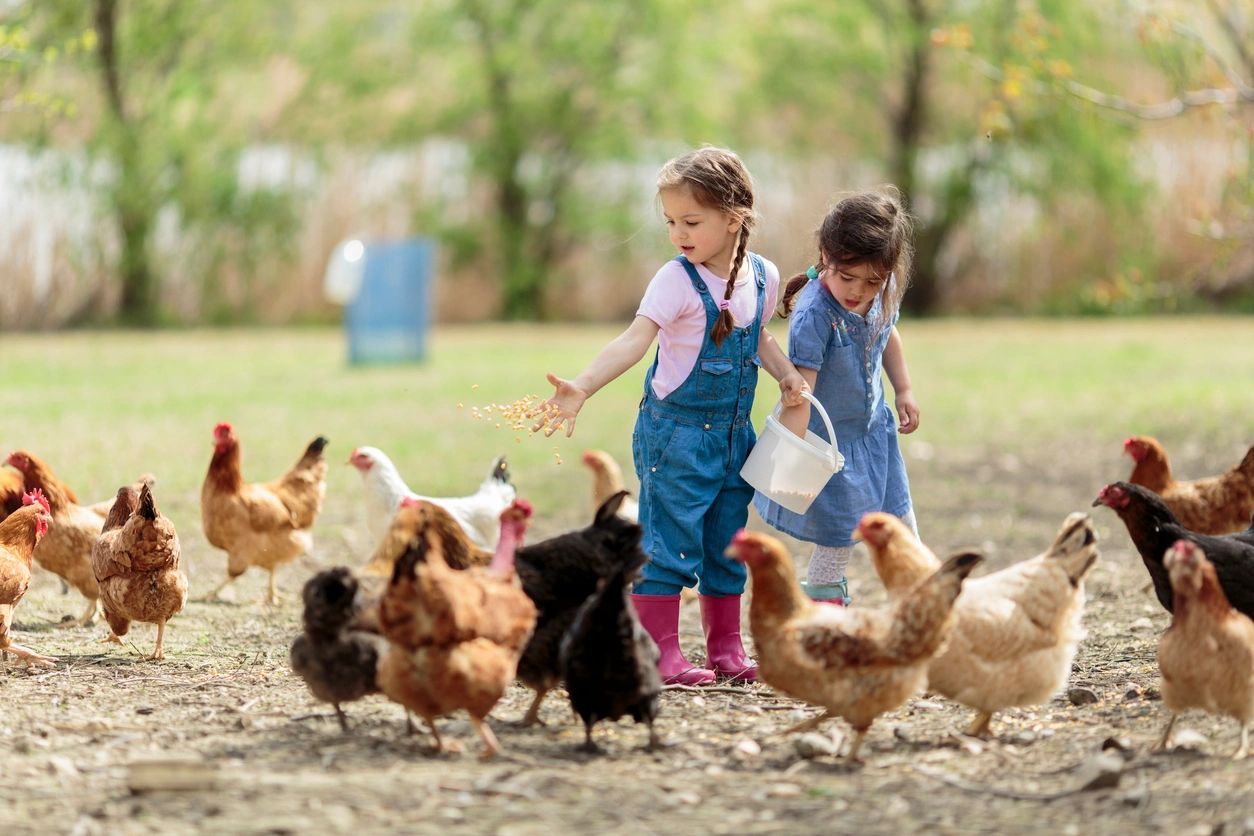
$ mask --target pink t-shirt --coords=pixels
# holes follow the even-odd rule
[[[682,263],[671,259],[659,269],[647,287],[637,313],[655,322],[660,327],[658,363],[652,382],[655,396],[662,400],[680,386],[688,377],[695,365],[706,333],[706,310]],[[756,278],[750,259],[746,257],[733,291],[729,309],[736,327],[751,325],[756,312],[757,294]],[[777,267],[769,260],[763,259],[766,279],[763,326],[769,321],[776,306],[780,279]],[[716,303],[722,300],[727,283],[700,264],[695,268]]]

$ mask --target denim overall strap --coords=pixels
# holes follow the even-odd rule
[[[741,594],[745,581],[744,566],[722,555],[734,533],[745,524],[753,491],[738,474],[755,440],[750,416],[757,379],[757,351],[765,300],[765,270],[760,258],[750,253],[757,292],[754,322],[732,329],[719,345],[709,335],[721,311],[693,264],[678,256],[706,311],[706,332],[692,372],[675,390],[660,400],[653,393],[648,374],[633,442],[636,470],[641,482],[640,523],[645,530],[644,547],[650,558],[636,591],[643,594],[672,594],[700,579],[700,593],[717,597]]]

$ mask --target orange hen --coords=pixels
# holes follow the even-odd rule
[[[47,502],[37,488],[25,496],[26,505],[10,514],[0,522],[0,659],[7,653],[11,653],[23,660],[28,665],[37,664],[54,665],[56,660],[11,642],[10,631],[14,610],[28,589],[31,575],[33,553],[41,539],[46,535],[52,522]]]
[[[1191,708],[1199,708],[1209,713],[1231,716],[1241,724],[1240,744],[1234,759],[1244,758],[1248,752],[1249,728],[1254,719],[1254,620],[1232,608],[1218,582],[1214,567],[1197,545],[1187,540],[1179,540],[1168,550],[1164,559],[1173,591],[1173,615],[1171,624],[1161,637],[1158,650],[1158,661],[1162,678],[1162,698],[1171,715],[1156,748],[1163,749],[1170,744],[1173,728],[1179,713]]]
[[[326,462],[322,454],[328,440],[320,436],[312,441],[296,464],[279,479],[264,483],[245,483],[241,471],[239,442],[229,423],[220,423],[214,430],[214,452],[202,487],[201,500],[202,521],[207,541],[228,553],[227,579],[207,597],[212,600],[230,583],[253,565],[270,572],[267,603],[277,603],[275,572],[279,566],[307,553],[312,547],[311,528],[320,510],[325,493]]]
[[[1191,481],[1178,481],[1174,478],[1167,454],[1160,442],[1150,436],[1133,436],[1124,441],[1124,451],[1136,462],[1128,481],[1159,494],[1182,526],[1194,532],[1212,535],[1221,535],[1242,531],[1251,525],[1251,517],[1254,513],[1254,445],[1249,449],[1241,462],[1220,475]]]
[[[158,512],[148,484],[143,484],[137,495],[133,487],[121,488],[106,520],[104,530],[93,551],[93,568],[100,587],[105,618],[112,630],[110,640],[120,644],[132,621],[157,624],[157,635],[153,660],[164,659],[163,642],[166,622],[185,607],[189,582],[180,567],[180,543],[173,523]]]
[[[759,660],[761,678],[778,691],[827,709],[825,713],[790,730],[798,732],[838,715],[848,721],[856,733],[848,758],[854,760],[873,721],[881,714],[899,707],[925,683],[928,662],[943,648],[953,620],[952,610],[966,576],[983,560],[979,554],[965,553],[954,555],[890,607],[879,609],[851,609],[817,604],[804,595],[795,576],[791,558],[781,541],[762,533],[740,531],[727,552],[748,567],[752,580],[750,625]]]
[[[385,696],[424,718],[435,740],[437,750],[444,749],[434,719],[464,708],[484,743],[484,758],[494,756],[500,748],[485,719],[515,676],[518,660],[535,624],[536,608],[521,588],[513,569],[514,552],[531,507],[517,501],[501,515],[501,535],[491,567],[455,571],[444,558],[443,543],[435,525],[419,524],[416,536],[396,561],[392,578],[379,606],[379,620],[390,647],[378,664],[378,683]],[[431,504],[420,501],[414,512],[429,523]]]

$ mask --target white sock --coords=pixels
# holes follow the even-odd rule
[[[829,547],[816,544],[810,559],[807,571],[807,583],[814,585],[825,585],[838,583],[846,577],[846,568],[853,551],[853,547]]]
[[[901,518],[906,525],[910,527],[916,538],[921,542],[922,542],[918,529],[916,517],[914,512],[912,509]]]

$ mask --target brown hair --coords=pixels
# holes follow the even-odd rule
[[[736,277],[747,255],[747,242],[756,217],[753,207],[753,185],[751,177],[740,158],[730,150],[710,146],[706,146],[670,160],[657,175],[657,191],[687,187],[699,204],[722,212],[740,221],[737,245],[728,277],[724,301],[729,301],[732,296]],[[711,337],[717,346],[733,330],[734,324],[730,309],[722,308],[711,332]]]
[[[873,340],[884,330],[896,314],[909,282],[909,273],[913,257],[913,220],[904,208],[901,193],[895,186],[887,185],[870,191],[854,193],[842,198],[825,216],[817,234],[819,250],[819,268],[851,267],[860,264],[869,264],[886,277],[881,293],[880,317],[872,325]],[[795,296],[809,281],[809,275],[803,272],[789,279],[780,302],[781,317],[791,314]]]

